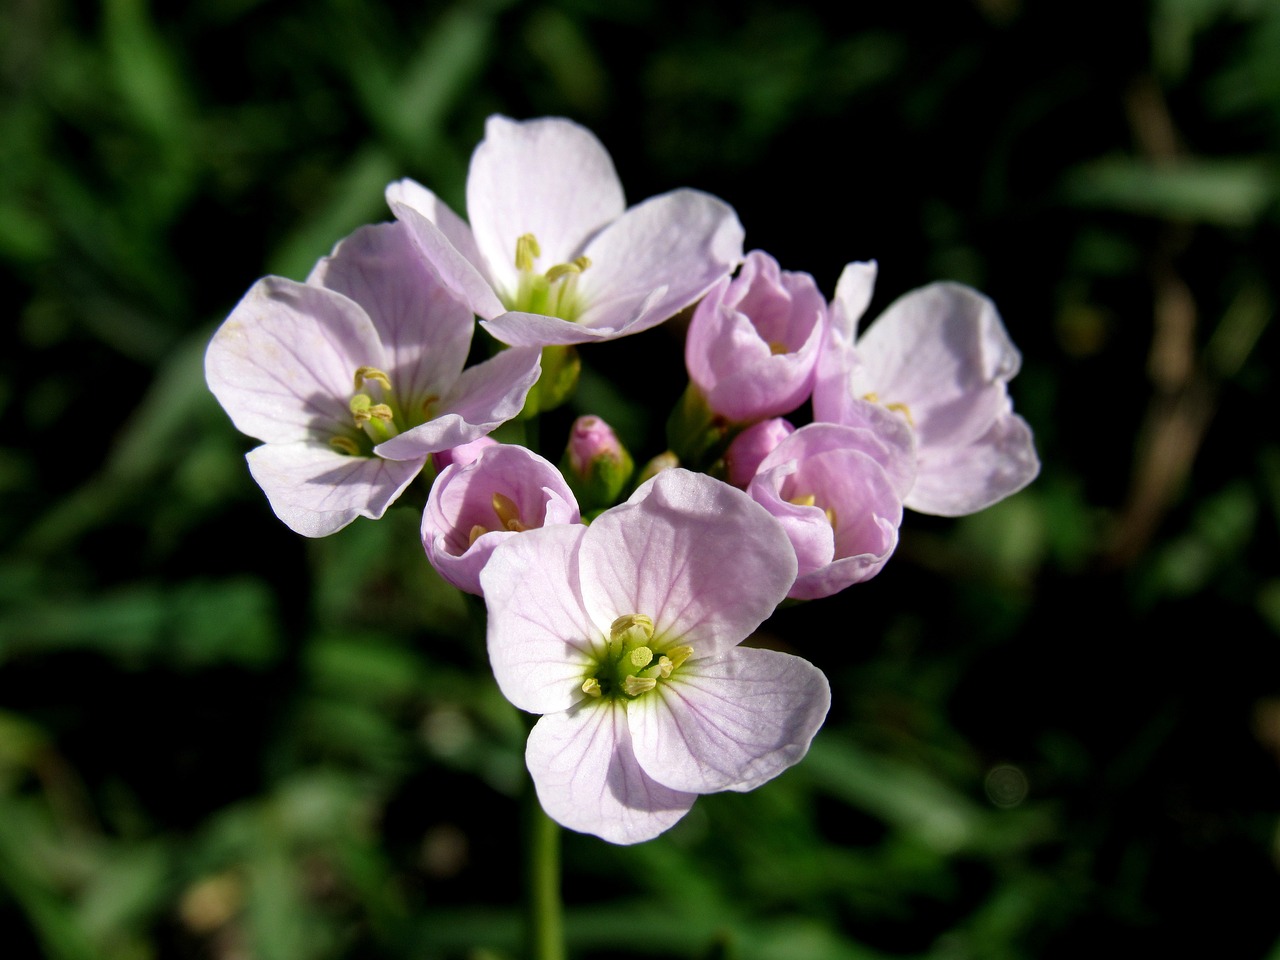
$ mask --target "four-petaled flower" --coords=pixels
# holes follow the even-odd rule
[[[802,758],[828,710],[831,692],[822,672],[797,656],[738,645],[776,608],[796,577],[796,557],[780,524],[744,493],[702,474],[672,468],[646,483],[624,504],[603,513],[590,526],[568,525],[533,530],[499,544],[480,576],[488,609],[488,650],[497,681],[505,696],[520,709],[541,715],[528,740],[525,759],[544,810],[562,825],[624,845],[652,838],[680,820],[701,793],[751,790]]]
[[[871,297],[876,268],[874,263],[848,263],[839,280],[812,398],[815,420],[860,425],[870,417],[864,408],[871,403],[896,413],[915,429],[918,477],[904,501],[907,507],[928,514],[958,516],[977,512],[1020,490],[1038,475],[1039,465],[1030,428],[1013,410],[1007,386],[1020,367],[1021,357],[1008,335],[992,302],[982,294],[958,283],[935,283],[907,293],[890,305],[865,333],[857,334],[858,322]]]
[[[205,357],[206,382],[240,431],[265,442],[247,455],[250,471],[266,494],[276,515],[297,533],[315,537],[329,535],[361,516],[378,519],[421,470],[428,455],[477,439],[517,414],[540,371],[538,350],[505,350],[486,362],[464,370],[475,324],[471,314],[438,283],[399,224],[382,224],[360,228],[317,265],[305,284],[278,277],[263,278],[250,289],[212,338]]]
[[[611,339],[654,327],[697,300],[742,260],[743,230],[732,208],[717,198],[695,190],[677,189],[626,209],[622,187],[606,149],[588,130],[566,119],[546,118],[521,122],[494,115],[487,120],[485,137],[473,154],[466,186],[469,225],[425,187],[408,179],[387,187],[387,202],[446,286],[479,316],[489,333],[514,347],[572,344]]]

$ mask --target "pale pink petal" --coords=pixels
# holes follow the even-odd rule
[[[496,339],[514,347],[540,347],[552,345],[573,345],[611,340],[632,331],[628,330],[598,329],[584,326],[580,323],[546,315],[511,311],[490,319],[482,320],[479,326]],[[635,313],[642,317],[649,315],[644,303],[640,302],[635,308]],[[665,291],[661,288],[653,293],[648,299],[656,302]]]
[[[855,348],[858,323],[872,296],[878,264],[871,261],[848,263],[837,282],[836,295],[829,307],[826,337],[817,363],[812,399],[815,420],[842,423],[848,422],[846,417],[849,401],[860,400],[876,389],[874,382],[868,378]]]
[[[918,478],[905,502],[909,508],[923,513],[947,516],[959,516],[977,512],[1022,489],[1038,475],[1040,466],[1030,428],[1020,416],[1009,413],[996,421],[983,437],[965,447],[921,451]]]
[[[479,576],[488,609],[487,642],[490,660],[498,684],[505,697],[522,710],[537,713],[560,711],[586,697],[580,687],[589,674],[594,650],[605,642],[601,630],[594,626],[581,604],[578,577],[578,550],[587,528],[574,523],[540,528],[507,538],[494,550]]]
[[[441,451],[432,454],[432,461],[438,473],[449,466],[455,464],[463,466],[474,461],[485,448],[497,445],[498,441],[487,435],[469,442]]]
[[[375,457],[350,456],[339,453],[323,443],[302,441],[291,443],[270,443],[251,450],[246,458],[252,475],[267,496],[276,515],[295,532],[310,537],[325,537],[347,525],[359,516],[378,520],[421,470],[424,461],[390,461]]]
[[[526,748],[526,762],[543,809],[552,819],[572,830],[592,834],[615,844],[634,844],[658,836],[680,820],[696,800],[696,794],[673,790],[648,777],[632,753],[625,706],[604,701],[588,701],[571,710],[542,717],[531,731]]]
[[[353,375],[360,365],[383,367],[387,361],[371,320],[361,308],[342,294],[277,277],[267,277],[255,283],[220,327],[206,350],[205,371],[208,386],[240,431],[265,442],[288,442],[349,431],[352,422],[348,402],[354,388]]]
[[[506,309],[499,298],[487,274],[454,245],[442,229],[413,207],[401,201],[393,200],[389,204],[398,221],[404,225],[413,241],[445,287],[475,314],[486,318],[498,316]]]
[[[857,348],[881,404],[905,404],[917,431],[920,451],[933,446],[960,447],[984,435],[1007,408],[1007,381],[1016,374],[1021,361],[990,299],[970,288],[955,283],[936,283],[911,292],[896,300],[857,341]]]
[[[518,237],[532,233],[542,252],[534,267],[539,272],[574,259],[595,232],[621,215],[626,205],[621,184],[606,149],[590,131],[566,119],[548,118],[521,122],[493,115],[486,121],[485,136],[472,156],[467,183],[467,213],[475,239],[496,289],[504,296],[514,294],[518,277],[514,261]]]
[[[716,282],[733,271],[742,260],[744,231],[732,207],[715,197],[695,190],[681,189],[648,199],[629,209],[588,244],[585,251],[592,265],[579,276],[578,292],[587,308],[577,321],[582,326],[620,335],[639,332],[662,322],[701,298]],[[649,296],[657,288],[664,289],[661,297],[653,301]]]
[[[726,450],[724,457],[728,481],[740,489],[745,489],[755,475],[762,461],[787,437],[795,432],[795,427],[784,418],[772,418],[752,425],[737,435]]]
[[[432,419],[380,444],[375,450],[379,455],[392,459],[410,459],[463,444],[487,434],[519,413],[530,390],[540,376],[540,352],[535,349],[508,349],[475,366],[467,368],[432,408],[434,415]]]
[[[402,206],[413,210],[432,223],[462,257],[472,264],[481,275],[489,279],[483,259],[480,254],[471,229],[466,222],[430,190],[412,179],[407,178],[388,184],[384,196],[389,207]]]
[[[335,290],[359,304],[370,317],[386,351],[389,377],[398,402],[405,407],[417,406],[433,395],[438,397],[456,380],[466,361],[475,324],[471,312],[441,285],[400,223],[365,226],[338,244],[332,255],[319,262],[307,282]]]
[[[698,655],[709,655],[733,647],[770,615],[796,577],[795,555],[781,526],[746,494],[722,482],[681,469],[666,470],[640,487],[627,503],[606,512],[591,523],[580,553],[581,588],[585,608],[603,631],[619,616],[636,613],[649,616],[655,624],[656,637],[693,645]]]
[[[837,335],[850,342],[856,341],[859,322],[872,298],[878,267],[877,261],[847,263],[838,280],[834,298],[830,306],[831,324]]]
[[[688,660],[659,688],[628,703],[627,714],[634,753],[642,769],[653,779],[675,790],[703,793],[725,790],[748,791],[771,779],[804,757],[830,706],[830,686],[821,671],[801,658],[766,649],[736,648],[718,656]]]

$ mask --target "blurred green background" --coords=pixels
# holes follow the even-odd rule
[[[467,161],[488,114],[570,116],[591,127],[611,150],[631,201],[682,185],[707,189],[736,206],[752,246],[813,275],[828,295],[847,260],[880,261],[873,315],[906,289],[943,277],[975,284],[995,299],[1026,361],[1012,394],[1035,431],[1045,470],[1033,487],[983,514],[953,522],[909,515],[897,556],[877,580],[774,616],[767,640],[811,659],[831,676],[836,703],[807,760],[760,791],[704,798],[669,835],[632,849],[566,834],[565,886],[572,957],[797,960],[1072,958],[1101,949],[1150,955],[1280,958],[1280,563],[1280,435],[1272,363],[1280,282],[1280,4],[1266,0],[982,0],[893,4],[642,0],[380,4],[351,0],[7,1],[0,16],[0,278],[6,294],[0,388],[0,954],[70,960],[515,957],[520,939],[517,804],[524,725],[484,672],[480,608],[442,585],[423,558],[412,508],[308,543],[276,521],[242,463],[253,441],[236,433],[202,384],[202,351],[214,328],[260,274],[298,277],[357,224],[384,219],[383,185],[413,175],[461,209]],[[658,451],[663,420],[682,387],[678,328],[592,349],[578,407],[609,417],[640,460]]]

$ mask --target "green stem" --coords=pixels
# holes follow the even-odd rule
[[[533,786],[529,782],[524,797],[525,814],[526,860],[525,866],[527,954],[530,960],[565,960],[563,910],[560,887],[560,844],[559,827],[541,808]]]

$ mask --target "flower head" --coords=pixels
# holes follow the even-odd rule
[[[914,452],[909,431],[881,432],[868,428],[817,422],[804,427],[784,439],[761,463],[746,492],[781,521],[798,555],[798,576],[788,595],[796,599],[814,599],[831,595],[878,573],[897,545],[902,513],[902,498],[914,479]]]
[[[588,527],[561,526],[532,531],[499,545],[481,575],[489,613],[488,648],[499,687],[518,708],[543,715],[530,734],[525,757],[544,810],[561,824],[618,843],[635,843],[658,835],[682,817],[700,793],[751,790],[800,760],[825,716],[831,698],[825,676],[806,661],[780,652],[738,646],[773,610],[795,578],[795,558],[782,527],[743,493],[703,475],[673,468],[640,487],[628,502],[604,513]]]
[[[496,443],[481,450],[476,459],[446,467],[433,484],[422,519],[421,537],[429,562],[446,581],[467,592],[481,594],[479,574],[500,542],[525,531],[553,524],[577,523],[581,520],[577,502],[563,477],[550,462],[521,446]]]
[[[897,415],[913,429],[916,437],[918,475],[904,505],[919,512],[955,516],[976,512],[1020,490],[1034,479],[1040,469],[1029,425],[1013,412],[1007,386],[1022,362],[992,302],[979,292],[957,283],[935,283],[910,292],[896,300],[864,334],[857,335],[857,324],[870,299],[875,276],[875,263],[850,263],[842,273],[830,311],[830,324],[813,394],[815,420],[855,424],[869,416],[864,408],[874,404]]]
[[[628,209],[611,158],[593,134],[571,121],[554,117],[520,122],[494,115],[487,120],[485,137],[473,154],[467,182],[468,225],[429,190],[410,180],[397,181],[387,188],[387,201],[446,285],[482,319],[482,324],[497,338],[516,347],[572,344],[611,339],[653,327],[698,299],[742,260],[743,231],[731,206],[708,194],[686,189],[663,194]]]
[[[274,511],[293,531],[309,536],[326,536],[361,516],[378,518],[420,471],[429,454],[475,440],[517,414],[540,371],[538,350],[508,350],[480,365],[464,370],[474,325],[471,314],[437,282],[398,223],[360,228],[317,265],[305,284],[269,276],[253,286],[214,335],[205,356],[206,382],[239,430],[264,442],[247,456],[251,473],[266,493]]]
[[[685,351],[689,376],[702,392],[711,411],[731,422],[748,423],[788,413],[809,398],[826,322],[826,303],[810,274],[781,270],[776,260],[761,251],[750,252],[735,279],[723,278],[700,302],[691,320]]]

